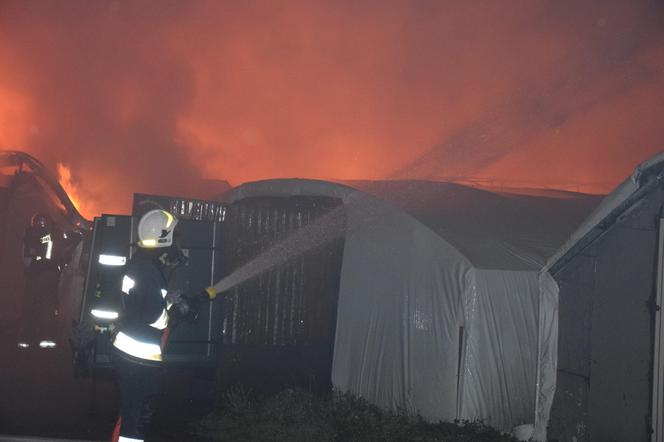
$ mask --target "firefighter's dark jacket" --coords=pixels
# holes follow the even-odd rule
[[[33,265],[45,267],[55,265],[56,261],[56,249],[59,249],[61,243],[55,244],[56,240],[59,240],[61,235],[58,231],[39,227],[29,226],[25,232],[23,242],[23,257],[31,259]]]
[[[149,324],[155,323],[165,311],[166,303],[163,296],[167,286],[167,281],[164,275],[162,266],[157,256],[140,249],[127,265],[124,278],[129,278],[133,283],[127,294],[122,292],[123,310],[119,326],[120,330],[134,339],[145,343],[159,344],[163,331]]]
[[[56,225],[50,228],[34,226],[28,226],[25,231],[23,241],[23,257],[31,259],[31,266],[38,268],[42,268],[55,267],[66,264],[70,261],[73,250],[81,240],[81,234],[73,230],[66,233]]]

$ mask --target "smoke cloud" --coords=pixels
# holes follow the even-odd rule
[[[232,184],[273,177],[306,177],[336,179],[479,178],[535,185],[574,185],[581,191],[606,192],[624,178],[637,163],[664,149],[664,3],[653,1],[464,2],[416,1],[253,2],[81,1],[7,1],[0,3],[0,148],[27,150],[54,168],[58,162],[69,167],[80,197],[100,212],[128,212],[132,193],[199,194],[202,178],[228,179]]]

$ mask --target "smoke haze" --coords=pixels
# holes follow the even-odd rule
[[[334,2],[3,1],[0,5],[0,148],[27,150],[54,168],[58,162],[69,167],[82,200],[94,202],[92,211],[128,212],[133,192],[192,194],[200,191],[200,178],[228,179],[232,184],[272,177],[304,177],[338,179],[440,179],[476,177],[543,185],[574,185],[581,191],[606,192],[623,179],[637,163],[664,149],[664,3],[652,1],[587,1],[515,2],[418,1]]]

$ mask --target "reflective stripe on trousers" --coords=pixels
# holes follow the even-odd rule
[[[143,439],[139,439],[122,436],[120,436],[118,440],[118,442],[142,442],[145,440]]]

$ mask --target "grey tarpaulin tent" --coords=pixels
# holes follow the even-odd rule
[[[549,261],[547,267],[559,285],[559,343],[557,385],[551,417],[550,435],[562,441],[645,441],[651,439],[658,442],[664,440],[662,425],[662,405],[664,366],[660,349],[662,332],[660,322],[662,263],[662,209],[664,205],[664,154],[660,154],[637,167],[633,174],[607,197]]]
[[[519,425],[532,423],[544,430],[555,382],[557,284],[546,274],[540,277],[540,269],[595,204],[596,198],[567,193],[552,193],[547,196],[500,194],[453,184],[418,181],[386,182],[354,182],[349,186],[313,180],[268,180],[238,186],[229,197],[232,202],[251,197],[284,197],[296,195],[316,195],[338,197],[344,202],[348,226],[342,263],[332,375],[333,385],[386,407],[404,407],[431,420],[480,419],[506,432]]]

